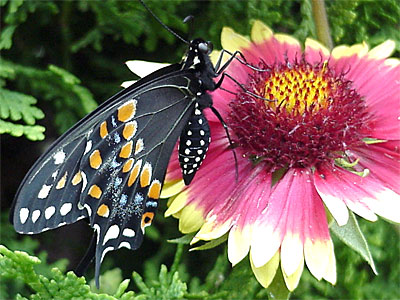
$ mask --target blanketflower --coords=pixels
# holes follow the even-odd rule
[[[229,78],[224,79],[223,88],[236,94],[219,89],[212,93],[214,105],[226,121],[233,139],[238,158],[237,168],[223,126],[212,113],[205,111],[212,132],[211,143],[205,160],[189,187],[183,184],[176,151],[172,156],[162,196],[171,197],[165,215],[179,218],[179,229],[184,233],[197,232],[192,242],[213,240],[228,234],[228,258],[234,266],[249,254],[252,269],[258,281],[266,288],[271,283],[280,264],[287,289],[294,290],[298,284],[305,264],[318,281],[323,278],[332,284],[336,283],[336,265],[333,245],[328,228],[328,213],[341,226],[348,222],[349,210],[370,221],[377,221],[377,215],[394,222],[400,222],[400,156],[399,152],[400,72],[400,60],[388,58],[394,49],[394,41],[388,41],[370,50],[365,43],[352,46],[339,46],[330,51],[314,40],[306,39],[304,50],[297,40],[285,34],[275,34],[261,22],[256,21],[251,30],[251,41],[228,28],[223,29],[221,39],[223,48],[230,51],[240,50],[248,62],[261,70],[255,71],[235,59],[226,72],[245,86],[245,91]],[[247,92],[258,94],[261,98],[254,97]]]

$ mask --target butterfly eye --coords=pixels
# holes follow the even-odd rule
[[[199,43],[198,46],[199,51],[203,53],[208,54],[209,52],[209,44],[205,42],[201,42],[203,43]]]

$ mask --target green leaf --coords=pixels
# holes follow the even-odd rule
[[[107,300],[116,300],[118,298],[126,300],[134,298],[134,292],[124,292],[130,280],[122,282],[116,290],[116,297],[105,294],[98,294],[92,292],[84,277],[78,277],[72,272],[64,274],[57,268],[53,268],[49,277],[36,273],[34,266],[42,263],[37,257],[31,256],[24,252],[20,251],[10,251],[4,246],[0,244],[0,281],[4,279],[17,279],[21,280],[31,288],[35,292],[31,295],[31,299],[89,299],[98,300],[102,299]],[[112,279],[113,271],[111,271],[107,279]],[[17,296],[17,299],[25,299],[21,296]]]
[[[181,237],[175,239],[171,239],[167,241],[170,243],[183,244],[189,244],[190,242],[193,238],[195,234],[196,233],[190,233],[192,234],[187,234]]]
[[[6,133],[16,137],[21,137],[19,136],[25,135],[27,139],[34,141],[42,140],[46,137],[43,133],[46,129],[42,126],[38,125],[30,126],[32,125],[27,125],[15,124],[13,123],[0,120],[0,134],[2,134]]]
[[[101,275],[100,278],[100,288],[98,289],[96,288],[94,279],[90,281],[90,285],[92,289],[99,293],[113,294],[117,293],[120,283],[121,285],[122,279],[122,274],[121,269],[117,268],[115,268],[111,270],[108,270]]]
[[[0,77],[14,79],[15,77],[15,72],[13,68],[8,64],[4,63],[4,62],[0,57]]]
[[[364,260],[367,261],[374,273],[378,274],[370,251],[366,240],[359,226],[356,218],[354,214],[349,210],[349,219],[346,225],[340,226],[335,222],[332,223],[330,228],[335,235],[344,243],[361,255]]]
[[[64,69],[58,67],[54,65],[49,65],[48,68],[50,71],[60,76],[65,83],[72,85],[80,84],[80,82],[79,78],[78,78],[69,72]]]
[[[187,288],[186,284],[180,280],[178,272],[174,272],[172,276],[168,271],[166,265],[161,265],[160,272],[159,271],[158,281],[153,280],[147,285],[139,274],[134,271],[132,275],[135,283],[144,295],[138,296],[138,299],[160,299],[164,300],[175,299],[182,299],[187,292]]]
[[[226,234],[221,237],[210,241],[200,246],[193,248],[192,248],[188,251],[206,250],[214,248],[223,243],[228,239],[228,234]]]
[[[115,292],[114,297],[118,298],[121,297],[127,288],[130,282],[130,280],[128,279],[124,279],[126,280],[122,281],[118,287],[117,291]]]
[[[17,26],[15,25],[8,25],[2,29],[2,31],[0,35],[0,50],[5,49],[10,49],[12,45],[12,38],[15,30]]]
[[[5,119],[9,118],[14,121],[24,120],[26,124],[30,125],[34,125],[36,119],[41,119],[44,117],[44,113],[37,107],[33,106],[37,101],[34,97],[17,92],[12,91],[4,89],[2,89],[0,95],[0,118]]]
[[[291,293],[290,292],[287,288],[282,274],[281,268],[278,268],[278,269],[274,278],[269,287],[267,288],[268,292],[269,299],[289,299]]]

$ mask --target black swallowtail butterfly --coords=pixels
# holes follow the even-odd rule
[[[35,234],[86,218],[97,234],[83,264],[82,269],[94,258],[96,283],[98,285],[100,266],[105,254],[109,251],[124,247],[135,250],[141,245],[145,227],[151,224],[155,215],[170,156],[177,141],[180,136],[179,158],[185,184],[190,183],[204,158],[210,142],[210,131],[207,120],[202,113],[203,109],[210,107],[217,113],[212,106],[212,99],[206,92],[216,90],[220,85],[224,76],[216,83],[214,79],[221,73],[235,56],[234,54],[220,69],[220,59],[214,68],[209,56],[212,49],[212,44],[201,39],[195,39],[189,43],[189,48],[186,57],[181,63],[168,66],[152,73],[112,97],[80,121],[58,139],[37,161],[25,177],[17,192],[13,205],[11,219],[17,232],[27,234]]]

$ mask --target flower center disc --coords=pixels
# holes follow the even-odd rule
[[[352,82],[345,79],[344,74],[336,75],[334,71],[330,69],[327,63],[309,64],[303,56],[301,61],[278,63],[267,65],[261,61],[259,68],[264,71],[256,71],[248,77],[247,90],[269,100],[259,99],[243,91],[239,92],[236,98],[230,103],[231,111],[228,120],[228,124],[235,134],[235,141],[254,163],[263,162],[269,171],[274,171],[281,168],[314,166],[325,161],[341,157],[349,146],[353,146],[361,144],[364,137],[362,133],[367,125],[367,114],[364,101],[352,86]]]

